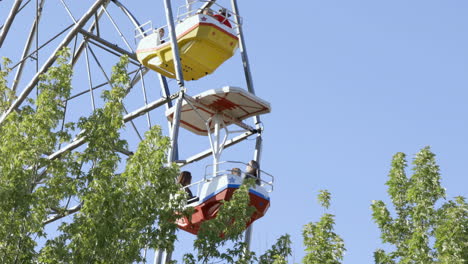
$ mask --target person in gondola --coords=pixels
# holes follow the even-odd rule
[[[165,33],[165,31],[163,27],[159,28],[158,28],[153,31],[158,33],[157,34],[156,45],[159,45],[165,43],[165,41],[163,40]]]
[[[188,186],[191,184],[192,177],[190,172],[186,171],[182,171],[179,176],[177,180],[177,184],[178,183],[184,187],[185,192],[186,192],[188,197],[188,201],[190,202],[195,198],[192,193]]]
[[[254,160],[252,160],[247,164],[245,172],[246,174],[246,178],[254,178],[257,185],[260,185],[259,168],[259,163]]]
[[[237,176],[241,176],[241,170],[238,168],[232,168],[231,170],[231,174]]]
[[[228,19],[231,15],[229,14],[225,8],[223,8],[218,11],[220,12],[212,16],[216,19],[221,23],[229,27],[230,28],[232,28],[232,26]]]
[[[203,9],[201,13],[205,15],[212,16],[214,16],[213,11],[211,9],[207,8],[206,8],[204,9]]]

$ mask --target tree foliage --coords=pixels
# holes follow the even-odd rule
[[[63,115],[64,100],[69,96],[70,90],[71,67],[66,62],[67,56],[65,51],[58,60],[58,66],[51,68],[47,74],[42,76],[38,86],[39,94],[35,101],[29,100],[25,106],[10,114],[0,128],[0,223],[0,263],[30,263],[36,257],[34,236],[45,236],[43,222],[51,208],[57,208],[63,196],[70,192],[68,181],[64,179],[67,172],[73,170],[74,166],[66,167],[67,161],[54,161],[47,159],[47,155],[51,153],[57,144],[68,137],[67,132],[53,131]],[[5,77],[9,71],[5,67],[0,75],[1,109],[6,110],[14,98],[13,93],[6,85]],[[64,190],[57,193],[56,187]]]
[[[343,239],[337,234],[333,230],[335,223],[333,214],[325,213],[317,223],[312,222],[305,225],[303,231],[304,245],[306,248],[306,254],[303,259],[303,263],[308,264],[317,264],[321,263],[332,264],[339,264],[343,258],[345,250]],[[321,190],[318,196],[319,203],[326,209],[330,207],[331,194],[325,190]]]
[[[392,216],[390,210],[383,201],[374,201],[372,205],[373,218],[381,230],[381,238],[384,243],[388,243],[394,246],[395,250],[390,252],[379,249],[374,253],[375,263],[468,263],[468,206],[464,198],[456,197],[454,201],[442,202],[445,197],[445,192],[440,183],[441,176],[434,155],[427,146],[417,154],[413,161],[413,174],[408,178],[406,174],[407,163],[405,154],[397,153],[393,158],[388,182],[386,183],[396,216]]]
[[[259,264],[271,264],[269,263],[278,264],[286,264],[287,262],[287,258],[292,254],[291,245],[290,235],[286,234],[286,235],[281,236],[274,245],[272,245],[271,249],[267,250],[264,254],[260,256],[259,260]]]
[[[179,168],[166,166],[169,141],[156,126],[146,133],[146,138],[140,144],[137,151],[126,163],[125,171],[118,173],[121,158],[115,151],[126,147],[126,142],[120,139],[119,131],[123,126],[123,100],[130,80],[125,69],[129,59],[125,57],[113,68],[111,83],[112,89],[104,93],[105,106],[86,118],[82,117],[77,124],[67,123],[64,130],[56,129],[63,118],[66,100],[70,96],[72,72],[68,53],[65,49],[59,55],[56,66],[49,69],[38,85],[38,97],[17,111],[12,113],[0,127],[0,222],[5,223],[0,226],[0,263],[31,263],[35,261],[42,263],[130,263],[141,260],[141,249],[147,247],[169,249],[173,247],[176,213],[184,213],[184,194],[174,180]],[[49,159],[48,155],[61,143],[71,141],[70,131],[77,126],[81,131],[80,136],[86,138],[87,146],[84,151],[63,154],[60,159]],[[0,105],[4,111],[13,98],[5,80],[8,71],[5,66],[0,76]],[[46,238],[45,223],[65,217],[57,230],[58,236]],[[36,251],[36,237],[43,237],[46,241],[43,247]],[[79,200],[75,206],[69,207],[72,200]]]

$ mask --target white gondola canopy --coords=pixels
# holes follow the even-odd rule
[[[217,113],[222,119],[223,126],[227,126],[253,116],[264,114],[271,112],[271,107],[269,103],[243,89],[236,87],[227,86],[220,89],[215,89],[206,91],[193,97],[188,97],[184,100],[181,111],[180,126],[198,135],[208,135],[207,121],[210,127],[210,132],[213,132],[214,122],[209,122]],[[172,107],[166,111],[167,118],[172,121],[176,107]]]

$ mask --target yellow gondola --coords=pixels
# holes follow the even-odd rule
[[[175,29],[184,78],[184,80],[196,80],[213,72],[225,61],[234,55],[235,50],[238,48],[238,39],[232,27],[226,22],[222,23],[214,16],[203,14],[196,14],[177,24]],[[174,61],[172,49],[169,41],[160,40],[160,35],[157,31],[145,37],[140,41],[136,51],[138,59],[145,66],[169,78],[175,78]]]

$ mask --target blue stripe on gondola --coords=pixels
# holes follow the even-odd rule
[[[206,202],[206,201],[223,191],[227,189],[228,188],[239,188],[240,186],[240,184],[228,184],[226,187],[219,189],[205,197],[202,201],[202,203]],[[271,198],[267,197],[260,193],[251,189],[249,189],[249,192],[262,198],[269,201],[270,199]]]

